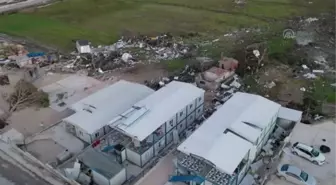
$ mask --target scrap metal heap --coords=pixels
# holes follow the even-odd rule
[[[209,164],[209,162],[204,161],[190,155],[187,155],[181,152],[179,152],[177,156],[177,164],[182,167],[187,169],[187,170],[192,172],[202,177],[205,177],[206,180],[219,185],[225,185],[229,184],[232,180],[233,176],[230,175],[222,172],[212,165]]]

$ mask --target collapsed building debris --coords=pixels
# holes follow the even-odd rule
[[[49,71],[75,72],[82,69],[88,70],[89,74],[100,73],[100,74],[121,68],[125,68],[133,66],[137,63],[146,63],[159,62],[163,60],[169,60],[179,58],[187,58],[195,56],[195,52],[198,46],[193,44],[185,44],[182,39],[175,38],[168,34],[165,34],[154,37],[141,36],[129,38],[123,37],[115,43],[111,45],[93,47],[84,43],[81,46],[78,41],[76,45],[78,53],[74,52],[69,56],[63,56],[59,58],[60,62],[50,67]],[[84,52],[84,47],[89,47],[91,52]]]
[[[234,71],[229,71],[221,68],[215,67],[213,67],[208,70],[204,72],[199,74],[196,79],[196,82],[198,86],[203,88],[207,90],[214,90],[218,89],[223,81],[231,77],[234,73]]]
[[[238,61],[232,58],[224,57],[223,58],[223,53],[221,59],[221,60],[218,61],[218,67],[212,67],[204,72],[199,74],[196,78],[196,83],[198,86],[208,90],[215,90],[219,88],[224,81],[229,79],[233,77],[238,66]]]
[[[0,66],[2,66],[6,68],[30,68],[30,67],[38,65],[39,67],[43,67],[44,66],[49,65],[54,62],[58,61],[58,59],[55,53],[51,53],[47,54],[43,52],[28,52],[25,48],[24,46],[20,45],[13,44],[5,42],[1,42],[3,43],[0,43]]]
[[[153,79],[149,81],[148,82],[147,80],[143,83],[147,86],[155,90],[157,90],[174,80],[188,83],[195,83],[195,75],[197,70],[190,66],[186,65],[184,69],[180,72],[172,76],[167,77],[163,77],[159,79]]]
[[[144,36],[129,38],[123,38],[119,40],[115,43],[109,46],[100,46],[97,48],[93,48],[93,53],[102,53],[107,54],[111,52],[119,51],[122,53],[128,53],[131,55],[133,55],[131,52],[135,48],[139,50],[134,54],[135,58],[140,55],[145,55],[150,58],[154,61],[163,60],[167,60],[176,58],[181,57],[187,57],[192,55],[192,51],[197,48],[197,46],[184,44],[184,42],[175,38],[168,34],[163,34],[165,35],[161,35],[154,37],[148,37]]]

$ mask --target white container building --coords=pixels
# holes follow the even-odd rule
[[[103,136],[111,130],[108,124],[110,120],[116,118],[125,111],[132,107],[135,103],[143,99],[155,91],[143,85],[122,80],[121,80],[85,98],[70,106],[70,109],[76,112],[72,115],[62,120],[66,123],[67,130],[82,140],[88,143],[91,143]]]
[[[142,167],[146,164],[155,156],[166,147],[170,145],[174,140],[176,141],[181,137],[185,137],[186,128],[192,124],[203,115],[204,90],[197,87],[191,84],[175,81],[173,81],[135,104],[128,110],[123,113],[118,117],[110,121],[110,126],[120,132],[132,138],[132,142],[126,147],[126,153],[127,159],[138,166]]]
[[[286,118],[292,121],[297,121],[301,119],[301,112],[285,108],[291,114],[283,115],[278,113],[284,108],[278,104],[258,95],[237,92],[215,112],[189,137],[178,147],[179,154],[177,158],[177,163],[179,176],[174,177],[176,181],[183,180],[188,175],[198,180],[197,184],[208,185],[234,185],[238,184],[246,174],[250,166],[269,138],[277,122],[278,117]],[[191,180],[191,184],[196,183]]]

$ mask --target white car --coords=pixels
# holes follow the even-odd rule
[[[299,142],[297,142],[293,144],[292,149],[292,153],[299,156],[304,158],[308,160],[317,165],[323,165],[325,162],[325,157],[321,152],[316,149],[315,149],[312,147]]]
[[[279,165],[277,175],[278,175],[280,179],[286,180],[292,183],[299,185],[316,185],[317,182],[315,178],[298,168],[292,165],[286,164],[282,164],[284,165]]]

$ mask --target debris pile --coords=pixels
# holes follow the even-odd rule
[[[193,44],[185,44],[182,39],[174,37],[168,34],[165,34],[154,37],[143,36],[128,38],[122,38],[112,45],[93,47],[90,49],[91,53],[78,53],[74,52],[69,56],[64,56],[59,60],[61,60],[60,64],[50,67],[50,71],[75,72],[81,69],[88,70],[89,74],[94,73],[105,73],[105,72],[121,68],[130,67],[137,63],[147,63],[158,62],[164,60],[169,60],[179,58],[188,58],[194,56],[198,46]]]
[[[231,78],[227,79],[222,83],[220,88],[216,91],[215,98],[214,96],[213,102],[215,106],[215,109],[217,109],[222,105],[230,98],[231,98],[234,93],[241,90],[243,86],[242,85],[242,81],[238,75],[234,74],[233,74]]]
[[[184,43],[181,39],[177,39],[172,36],[168,34],[163,34],[165,35],[161,35],[154,37],[148,37],[144,36],[129,38],[123,38],[118,41],[112,45],[108,46],[98,46],[97,48],[93,48],[92,52],[95,55],[102,53],[105,55],[116,52],[120,52],[121,56],[131,56],[139,60],[143,57],[149,57],[146,59],[151,59],[151,61],[167,60],[182,57],[188,57],[192,55],[192,51],[197,48],[197,46],[184,44]]]
[[[198,86],[203,88],[207,90],[212,90],[212,91],[216,90],[220,87],[223,82],[231,78],[232,78],[235,73],[235,71],[238,67],[238,61],[232,58],[225,57],[224,58],[223,53],[221,58],[218,62],[218,67],[212,67],[209,69],[197,75],[196,79],[196,83]]]
[[[0,66],[2,66],[8,68],[22,68],[31,67],[35,65],[44,66],[56,61],[56,60],[53,56],[55,55],[47,55],[43,52],[28,52],[25,48],[25,47],[19,44],[7,43],[8,42],[3,42],[1,43],[0,44]]]
[[[155,90],[157,90],[174,80],[188,83],[195,83],[195,74],[199,71],[193,67],[186,65],[184,69],[176,74],[172,76],[167,77],[163,77],[159,79],[153,79],[149,81],[145,80],[144,84],[151,88]]]

